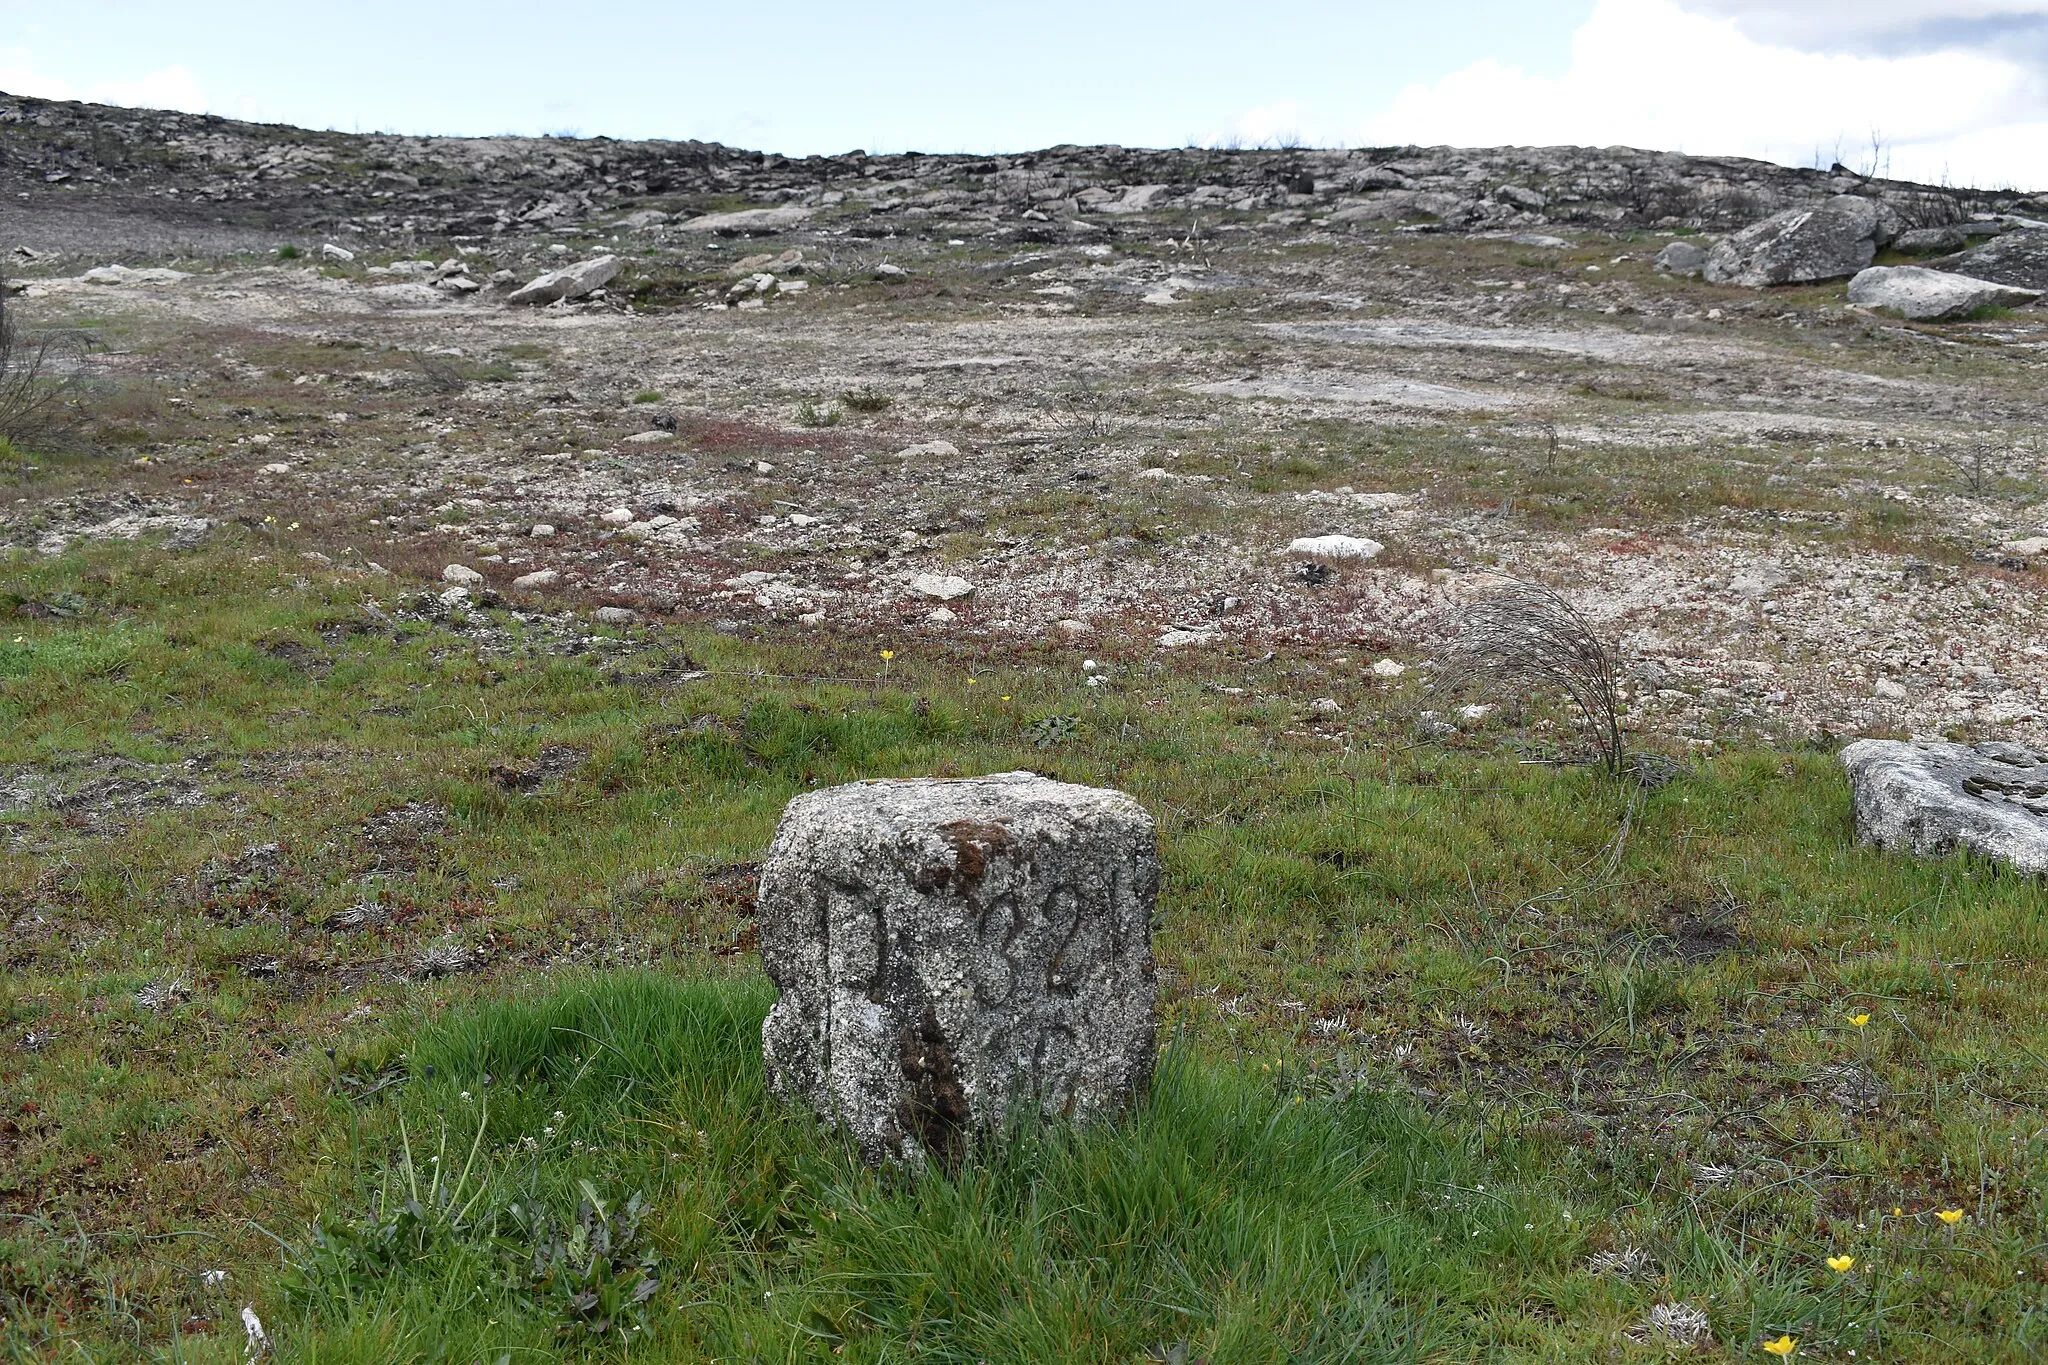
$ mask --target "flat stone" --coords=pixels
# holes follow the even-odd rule
[[[617,606],[604,606],[594,610],[591,617],[599,623],[610,625],[631,625],[639,620],[638,613],[631,609]]]
[[[2001,548],[2006,554],[2031,559],[2048,557],[2048,536],[2035,536],[2004,542]]]
[[[949,602],[970,596],[975,590],[975,585],[968,580],[954,575],[927,574],[914,575],[908,586],[913,593],[927,599],[942,602]]]
[[[473,585],[484,582],[484,575],[473,569],[460,564],[450,564],[445,566],[441,576],[444,582],[460,585]]]
[[[908,446],[896,452],[896,458],[938,457],[943,458],[956,458],[960,453],[956,446],[946,440],[934,440]]]
[[[511,586],[517,590],[530,591],[552,587],[560,583],[562,575],[555,569],[543,569],[513,578]]]
[[[1287,554],[1322,559],[1371,559],[1382,553],[1384,546],[1380,543],[1366,538],[1340,534],[1331,534],[1322,536],[1297,538],[1288,545]]]
[[[1912,321],[1948,321],[1961,319],[1984,307],[2019,307],[2039,300],[2039,292],[1918,266],[1872,267],[1857,274],[1850,282],[1848,296],[1851,303],[1888,310]]]
[[[617,256],[606,255],[576,263],[542,275],[508,295],[506,303],[518,305],[541,305],[583,297],[606,284],[618,274],[622,264]]]
[[[709,232],[722,235],[766,234],[787,230],[801,225],[811,216],[811,210],[798,205],[784,205],[776,207],[708,214],[671,226],[685,232]]]
[[[1935,858],[1963,848],[2028,875],[2048,874],[2048,755],[2011,743],[1988,742],[1971,745],[1926,741],[1861,740],[1845,746],[1840,757],[1851,779],[1856,830],[1861,841],[1895,851]]]
[[[80,278],[84,283],[108,285],[173,284],[188,278],[189,273],[165,268],[130,268],[116,264],[87,270]]]
[[[845,1133],[869,1162],[956,1165],[972,1142],[1027,1114],[1080,1123],[1114,1114],[1144,1092],[1154,1067],[1156,991],[1149,933],[1160,877],[1153,820],[1130,796],[1015,772],[963,780],[867,781],[799,796],[786,809],[760,876],[758,920],[763,963],[780,994],[762,1029],[770,1087]]]

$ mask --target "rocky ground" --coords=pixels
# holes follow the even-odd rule
[[[242,525],[264,551],[358,566],[376,596],[383,573],[536,607],[564,600],[741,631],[823,631],[978,654],[1037,646],[1137,669],[1171,651],[1231,660],[1301,649],[1360,670],[1417,664],[1460,599],[1502,573],[1565,590],[1622,640],[1636,725],[1678,748],[1737,737],[1962,731],[2038,741],[2048,736],[2048,647],[2039,629],[2048,523],[2042,432],[2048,316],[2038,305],[1923,326],[1850,305],[1840,280],[1760,291],[1660,270],[1664,248],[1851,193],[1947,249],[2035,243],[2048,203],[1736,161],[1606,149],[1164,151],[1066,147],[1017,156],[772,157],[701,144],[361,137],[0,97],[0,244],[19,317],[89,335],[76,448],[16,458],[0,547],[50,555],[83,538],[158,534],[193,545]],[[542,272],[609,255],[620,268],[593,294],[539,308],[506,300]],[[1335,534],[1378,543],[1371,559],[1288,553],[1294,540]]]

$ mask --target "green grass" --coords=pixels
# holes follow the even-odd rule
[[[2031,1359],[2044,1345],[2043,1090],[2048,899],[2040,885],[1967,862],[1899,860],[1855,845],[1840,770],[1827,752],[1727,752],[1644,794],[1577,767],[1519,762],[1570,750],[1539,707],[1510,729],[1415,743],[1417,696],[1326,655],[1125,657],[1098,644],[1110,684],[1090,689],[1064,651],[961,655],[904,639],[881,677],[873,641],[729,637],[687,628],[640,628],[592,650],[583,625],[422,611],[400,582],[311,571],[283,535],[182,555],[134,545],[7,561],[0,591],[0,1012],[0,1339],[15,1358],[221,1359],[241,1353],[240,1306],[253,1304],[288,1359],[458,1360],[622,1354],[664,1359],[1135,1360],[1176,1349],[1217,1361],[1661,1358],[1629,1335],[1655,1303],[1695,1304],[1729,1359],[1790,1331],[1804,1359]],[[1117,1126],[989,1144],[957,1177],[876,1175],[761,1092],[757,1026],[766,1002],[741,881],[791,795],[855,777],[1018,769],[1128,789],[1158,817],[1166,878],[1156,930],[1168,1062],[1148,1103]],[[1300,708],[1321,695],[1343,703],[1343,723],[1309,735]],[[507,790],[493,768],[553,766],[533,792]],[[706,678],[675,684],[679,650]]]

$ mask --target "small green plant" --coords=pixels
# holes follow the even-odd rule
[[[1024,737],[1041,750],[1052,748],[1080,734],[1082,723],[1078,715],[1050,715],[1028,723],[1023,728]]]
[[[573,1219],[558,1220],[539,1204],[511,1206],[512,1220],[530,1246],[530,1272],[534,1286],[559,1317],[557,1333],[601,1337],[617,1331],[622,1337],[646,1328],[646,1305],[658,1288],[658,1257],[648,1244],[643,1226],[650,1208],[638,1191],[616,1212],[609,1211],[595,1186],[587,1179],[576,1182],[582,1196]]]
[[[881,412],[890,407],[895,401],[893,396],[870,387],[843,391],[839,396],[839,404],[849,411],[869,415]]]
[[[300,250],[295,245],[287,244],[277,249],[277,254],[281,260],[291,260],[298,259],[301,255]]]
[[[843,414],[836,407],[821,411],[807,399],[799,407],[796,414],[796,420],[802,426],[814,428],[830,427],[838,424],[842,419]]]
[[[635,394],[632,399],[632,404],[641,405],[658,403],[662,401],[662,394],[652,389],[648,389]]]

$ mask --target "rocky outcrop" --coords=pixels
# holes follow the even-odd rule
[[[1962,848],[2032,876],[2048,872],[2048,756],[2018,745],[1992,742],[1974,744],[1864,740],[1847,745],[1840,756],[1852,782],[1855,823],[1859,839],[1884,848],[1924,856],[1941,856]]]
[[[1077,1122],[1112,1113],[1144,1090],[1153,1066],[1155,987],[1149,933],[1160,878],[1153,821],[1138,803],[1121,793],[1010,773],[974,779],[863,782],[799,796],[786,808],[760,878],[759,921],[763,965],[781,993],[762,1028],[764,1053],[774,1091],[843,1131],[870,1161],[955,1164],[977,1136],[1027,1114]]]
[[[1874,199],[1839,194],[1816,207],[1778,213],[1718,242],[1709,254],[1702,273],[1709,282],[1759,287],[1818,282],[1851,276],[1870,265],[1877,251],[1897,235],[1897,216]]]
[[[1858,273],[1849,284],[1848,297],[1852,303],[1888,311],[1912,321],[1956,321],[1986,307],[2018,307],[2038,301],[2040,293],[1948,272],[1912,266],[1868,268]]]
[[[1848,190],[1915,223],[2043,210],[2022,194],[1958,192],[1749,160],[1607,147],[1270,149],[1059,147],[1001,155],[844,154],[790,158],[707,143],[565,138],[448,138],[336,133],[169,112],[0,96],[0,187],[11,196],[0,238],[13,239],[43,215],[120,212],[179,223],[186,237],[317,233],[349,248],[394,249],[452,235],[515,237],[599,222],[658,241],[701,234],[769,233],[819,225],[860,237],[993,226],[1027,242],[1142,230],[1155,215],[1280,214],[1275,225],[1377,231],[1384,222],[1463,231],[1518,231],[1547,226],[1739,229],[1777,211],[1808,209]]]

